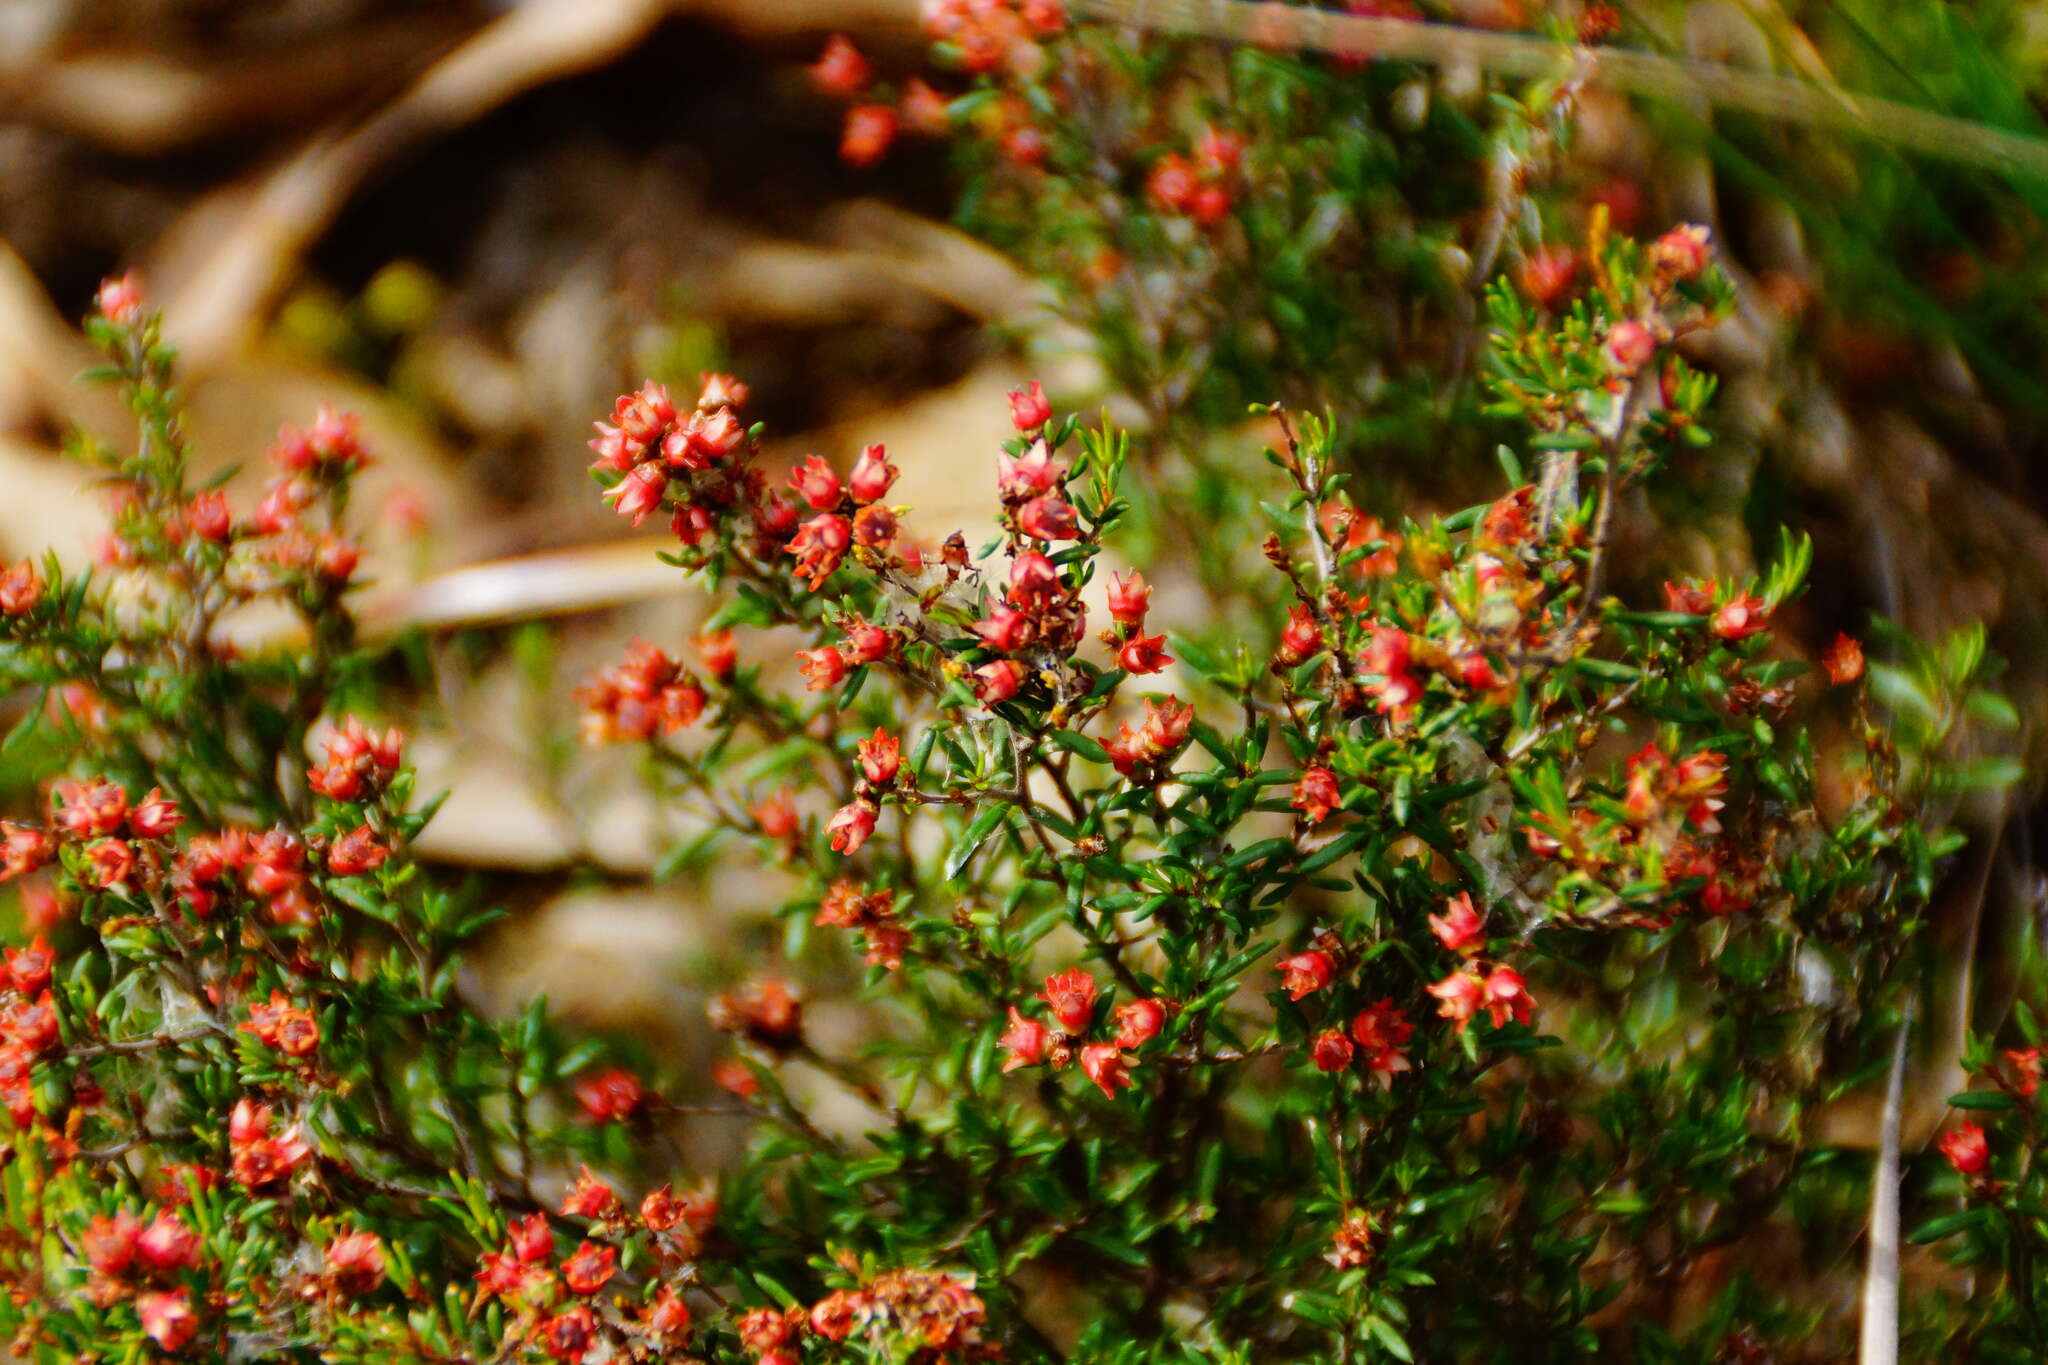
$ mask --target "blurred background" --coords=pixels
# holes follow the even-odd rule
[[[1068,406],[1145,417],[1084,325],[1005,250],[1001,200],[956,218],[965,172],[944,144],[906,141],[882,165],[854,171],[838,159],[842,105],[819,94],[804,69],[837,31],[898,77],[924,68],[917,0],[0,0],[0,562],[44,550],[89,561],[101,512],[60,450],[69,431],[123,439],[112,396],[74,382],[91,358],[76,325],[102,277],[134,265],[180,353],[192,444],[204,470],[251,467],[274,432],[329,398],[360,414],[379,463],[364,480],[361,513],[372,526],[362,613],[375,632],[413,631],[436,681],[422,701],[424,788],[452,791],[424,847],[518,910],[477,984],[510,1000],[541,990],[588,1023],[638,1029],[685,1054],[699,1047],[700,990],[734,942],[704,905],[775,903],[772,872],[728,863],[685,893],[651,876],[677,835],[631,771],[578,751],[570,689],[635,633],[674,648],[702,614],[695,594],[592,496],[582,443],[615,394],[650,375],[688,388],[705,369],[739,373],[780,457],[887,442],[920,527],[934,536],[985,517],[1008,389],[1037,376]],[[1815,535],[1819,569],[1792,631],[1816,644],[1879,613],[1931,638],[1973,618],[1989,622],[2022,710],[2038,721],[2048,669],[2042,419],[2048,416],[2048,182],[1975,153],[1971,128],[2041,142],[2048,5],[2021,0],[1680,0],[1622,8],[1633,40],[1667,56],[1888,96],[1955,120],[1955,156],[1901,150],[1877,126],[1849,136],[1725,111],[1683,79],[1648,100],[1590,85],[1547,185],[1566,220],[1596,201],[1645,237],[1679,221],[1709,224],[1742,293],[1739,312],[1701,351],[1722,382],[1714,461],[1682,473],[1682,505],[1631,509],[1647,591],[1664,571],[1741,574],[1755,566],[1751,531],[1789,521]],[[1360,457],[1373,501],[1389,512],[1459,506],[1495,473],[1393,430]],[[1377,261],[1436,221],[1474,251],[1484,212],[1438,189],[1485,180],[1483,154],[1411,166],[1369,224]],[[2031,869],[2032,803],[2015,797],[1969,813],[2019,915],[2039,906]],[[1388,82],[1389,98],[1479,119],[1495,78],[1456,54]],[[1438,19],[1534,32],[1606,7],[1478,0],[1429,7]],[[1157,489],[1216,475],[1227,464],[1157,472]]]

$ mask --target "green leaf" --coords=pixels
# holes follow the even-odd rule
[[[992,799],[969,826],[947,857],[944,868],[943,879],[950,882],[956,879],[984,842],[1004,821],[1008,808]]]

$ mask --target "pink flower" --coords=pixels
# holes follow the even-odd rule
[[[1462,892],[1447,902],[1444,916],[1429,915],[1430,926],[1443,945],[1451,951],[1468,954],[1475,952],[1483,943],[1483,920],[1475,910],[1469,893]]]
[[[344,1295],[355,1297],[370,1293],[383,1283],[386,1273],[386,1262],[381,1242],[375,1234],[365,1231],[357,1231],[338,1238],[326,1248],[326,1264],[335,1286]]]
[[[1656,341],[1648,326],[1633,320],[1627,320],[1614,325],[1610,330],[1607,342],[1607,350],[1619,369],[1626,374],[1633,374],[1650,361],[1656,351]]]
[[[1032,538],[1045,541],[1073,540],[1079,536],[1078,518],[1072,505],[1058,494],[1048,494],[1030,499],[1017,512],[1017,528]]]
[[[1021,688],[1025,675],[1023,666],[1015,660],[1004,659],[985,664],[975,669],[972,676],[976,696],[988,707],[1013,698]]]
[[[873,833],[878,815],[877,806],[864,799],[859,799],[839,809],[826,825],[830,847],[837,852],[848,855],[855,853]]]
[[[656,464],[646,463],[636,466],[616,485],[602,496],[612,503],[617,514],[630,519],[636,528],[660,505],[667,483],[667,473]]]
[[[1163,635],[1147,637],[1138,632],[1122,645],[1117,654],[1117,663],[1125,671],[1134,675],[1147,675],[1159,673],[1168,665],[1174,662],[1174,658],[1164,652],[1165,639]]]
[[[1973,1122],[1964,1122],[1941,1136],[1936,1145],[1957,1172],[1967,1175],[1975,1175],[1985,1171],[1989,1161],[1989,1149],[1985,1131],[1980,1125]]]
[[[191,1342],[197,1331],[198,1322],[186,1290],[180,1289],[144,1293],[136,1299],[136,1307],[144,1333],[164,1351],[175,1353]]]
[[[1061,485],[1067,472],[1065,463],[1054,459],[1046,442],[1042,439],[1033,442],[1022,457],[998,456],[998,493],[1006,503],[1026,501],[1033,497],[1052,493]]]
[[[1026,391],[1011,391],[1008,396],[1013,426],[1020,432],[1028,432],[1044,425],[1052,416],[1052,409],[1039,381],[1033,380]]]
[[[835,33],[830,38],[820,58],[808,68],[813,83],[822,93],[839,98],[850,97],[864,89],[872,80],[873,70],[866,58],[844,34]]]
[[[1052,1038],[1050,1030],[1042,1023],[1021,1014],[1014,1005],[1009,1010],[1009,1027],[998,1039],[999,1045],[1010,1053],[1002,1069],[1007,1073],[1023,1067],[1037,1065],[1043,1061]]]
[[[1538,248],[1526,257],[1517,272],[1517,283],[1525,295],[1541,308],[1554,310],[1569,290],[1578,270],[1579,262],[1576,254],[1569,246],[1553,245]]]
[[[183,816],[176,802],[163,794],[160,788],[153,788],[129,815],[130,828],[138,838],[155,839],[164,837],[183,823]]]
[[[537,1212],[512,1221],[508,1228],[510,1244],[517,1259],[525,1264],[545,1261],[553,1255],[554,1242],[549,1222],[545,1214]]]
[[[803,501],[815,510],[828,512],[836,509],[840,503],[842,488],[838,475],[822,457],[813,454],[807,456],[803,464],[792,469],[789,478],[789,485]]]
[[[80,1238],[80,1248],[93,1272],[105,1276],[118,1276],[126,1271],[133,1260],[142,1225],[135,1215],[124,1209],[111,1216],[94,1215]]]
[[[1128,1061],[1113,1043],[1095,1043],[1082,1047],[1080,1061],[1083,1072],[1100,1088],[1106,1098],[1115,1099],[1119,1088],[1129,1088],[1133,1083],[1128,1073]]]
[[[1319,825],[1334,810],[1341,806],[1341,797],[1336,776],[1328,767],[1318,764],[1306,769],[1296,784],[1291,804],[1302,812],[1303,817],[1310,825]]]
[[[1713,634],[1724,640],[1739,641],[1767,629],[1770,611],[1760,599],[1746,593],[1738,593],[1715,612],[1710,625]]]
[[[898,476],[899,469],[887,460],[885,447],[879,443],[864,447],[848,478],[848,489],[855,502],[861,504],[873,503],[885,496]]]
[[[117,276],[110,276],[102,282],[96,294],[95,307],[109,321],[123,327],[133,325],[140,317],[143,294],[139,273],[132,268]]]
[[[867,781],[876,785],[886,785],[894,780],[900,768],[900,745],[897,739],[878,726],[872,737],[859,741],[857,748],[857,757]]]
[[[1282,984],[1291,999],[1298,1000],[1326,988],[1335,977],[1335,962],[1328,953],[1311,949],[1284,959],[1277,964],[1282,976]]]
[[[1098,991],[1097,982],[1081,968],[1074,968],[1046,977],[1039,995],[1068,1035],[1081,1035],[1089,1028]]]
[[[137,1239],[136,1252],[145,1264],[156,1270],[176,1270],[197,1266],[202,1246],[198,1235],[175,1211],[165,1210],[158,1213]]]
[[[1480,978],[1462,968],[1425,989],[1441,1002],[1439,1010],[1440,1017],[1453,1020],[1461,1033],[1477,1012],[1485,996],[1485,988]]]
[[[1141,630],[1149,608],[1150,586],[1145,582],[1142,573],[1134,570],[1124,579],[1113,574],[1107,592],[1109,613],[1117,624],[1133,631]]]
[[[1534,1002],[1527,990],[1525,981],[1515,969],[1504,966],[1496,966],[1483,983],[1486,1007],[1496,1028],[1502,1027],[1510,1020],[1526,1024],[1530,1019]]]
[[[970,625],[969,629],[989,648],[1008,652],[1019,648],[1027,641],[1033,623],[1026,614],[1006,604],[999,604],[993,607],[989,616]]]
[[[1113,1020],[1117,1029],[1115,1040],[1117,1047],[1127,1050],[1136,1050],[1160,1034],[1166,1019],[1166,1008],[1159,1000],[1145,999],[1127,1002],[1117,1006],[1113,1013]]]
[[[1315,1035],[1310,1044],[1310,1057],[1317,1069],[1324,1072],[1335,1072],[1347,1068],[1352,1062],[1355,1050],[1353,1045],[1341,1028],[1329,1028]]]

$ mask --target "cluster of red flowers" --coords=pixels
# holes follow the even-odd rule
[[[1331,1025],[1312,1035],[1308,1045],[1310,1060],[1323,1072],[1345,1071],[1357,1060],[1383,1085],[1391,1085],[1394,1075],[1412,1068],[1402,1049],[1414,1035],[1404,1010],[1394,1005],[1391,998],[1384,998],[1355,1012],[1347,1028]],[[1325,990],[1338,978],[1343,947],[1333,934],[1319,934],[1315,946],[1278,962],[1284,991],[1296,1002]]]
[[[816,925],[859,930],[864,938],[866,964],[892,970],[900,968],[903,954],[910,945],[910,933],[896,918],[895,891],[890,888],[866,891],[857,882],[842,878],[833,882],[822,900],[814,921]]]
[[[686,544],[694,545],[736,506],[745,505],[760,494],[759,479],[746,465],[747,432],[736,414],[747,398],[747,387],[723,375],[706,375],[697,405],[686,414],[678,413],[666,388],[649,381],[639,392],[618,398],[610,423],[596,423],[597,436],[588,444],[597,454],[592,470],[620,476],[604,495],[618,513],[637,525],[666,501],[673,506],[671,529]]]
[[[1163,699],[1147,698],[1143,700],[1143,718],[1135,730],[1129,722],[1121,722],[1117,733],[1104,746],[1116,770],[1124,776],[1140,782],[1154,781],[1167,764],[1187,746],[1194,714],[1194,707],[1171,696]]]
[[[1440,1000],[1439,1016],[1453,1020],[1461,1033],[1480,1009],[1485,1008],[1495,1029],[1511,1021],[1528,1024],[1536,1003],[1520,973],[1506,964],[1487,965],[1483,958],[1485,947],[1484,919],[1475,908],[1468,893],[1461,893],[1447,902],[1444,915],[1430,915],[1430,927],[1444,947],[1464,959],[1452,973],[1427,987],[1428,993]]]
[[[693,725],[703,714],[707,700],[704,688],[687,668],[644,640],[635,639],[628,645],[623,662],[593,675],[575,694],[584,711],[583,732],[586,742],[646,741]]]
[[[244,1098],[238,1100],[231,1113],[229,1126],[230,1172],[235,1180],[253,1191],[285,1179],[311,1155],[311,1147],[298,1123],[290,1124],[280,1132],[273,1132],[273,1107]]]
[[[1168,1018],[1169,1003],[1155,999],[1138,999],[1119,1004],[1108,1019],[1114,1030],[1111,1041],[1087,1041],[1094,1027],[1098,987],[1092,976],[1076,967],[1047,977],[1037,998],[1043,1002],[1059,1027],[1053,1028],[1011,1006],[1008,1027],[998,1041],[1010,1054],[1002,1069],[1006,1072],[1047,1062],[1058,1069],[1078,1058],[1083,1073],[1110,1099],[1134,1083],[1128,1072],[1134,1060],[1125,1054],[1135,1052],[1160,1034]]]
[[[1189,218],[1202,227],[1212,227],[1227,217],[1233,206],[1233,187],[1242,163],[1245,141],[1239,133],[1207,127],[1190,157],[1180,152],[1169,152],[1154,163],[1146,182],[1147,196],[1159,213]]]
[[[109,1215],[93,1215],[75,1241],[92,1273],[85,1295],[102,1308],[132,1297],[145,1334],[166,1352],[176,1352],[189,1343],[197,1331],[198,1317],[187,1290],[176,1282],[183,1271],[199,1265],[202,1249],[201,1237],[175,1209],[160,1209],[147,1221],[125,1207]]]
[[[1708,617],[1708,629],[1716,638],[1733,643],[1746,639],[1768,628],[1770,610],[1761,600],[1745,592],[1734,591],[1723,597],[1716,580],[1710,579],[1702,583],[1675,584],[1667,581],[1663,588],[1667,609],[1675,612]]]
[[[698,1257],[717,1216],[717,1200],[708,1191],[680,1197],[667,1184],[650,1191],[631,1212],[612,1187],[582,1167],[560,1209],[561,1217],[591,1220],[595,1236],[582,1238],[573,1250],[557,1259],[555,1235],[548,1214],[538,1211],[510,1222],[504,1250],[484,1253],[475,1277],[481,1295],[501,1299],[515,1314],[507,1335],[526,1338],[557,1361],[577,1363],[605,1344],[617,1355],[628,1342],[653,1355],[681,1346],[693,1316],[678,1287],[665,1283],[650,1300],[631,1307],[622,1297],[607,1306],[596,1297],[620,1273],[620,1248],[630,1246],[646,1254],[636,1259],[662,1277],[674,1276]]]
[[[239,1027],[254,1036],[259,1042],[289,1057],[302,1058],[310,1056],[318,1047],[321,1036],[317,1022],[308,1011],[295,1007],[282,990],[273,990],[268,1001],[252,1004],[248,1020]]]
[[[37,1060],[57,1048],[61,1040],[58,1014],[48,989],[54,976],[55,954],[48,942],[39,935],[27,948],[7,948],[5,983],[8,989],[4,1004],[0,1004],[0,1101],[4,1101],[17,1126],[26,1126],[36,1114],[30,1075]]]
[[[856,1289],[833,1291],[815,1304],[801,1317],[801,1324],[826,1341],[840,1342],[860,1331],[880,1345],[902,1342],[952,1361],[1001,1358],[1001,1349],[979,1337],[986,1307],[973,1290],[973,1283],[936,1270],[896,1269],[876,1275]],[[742,1338],[761,1354],[758,1365],[795,1365],[793,1309],[791,1315],[761,1309],[742,1320]]]

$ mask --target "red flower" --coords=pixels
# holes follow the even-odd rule
[[[176,802],[163,794],[160,788],[153,788],[129,815],[129,826],[138,838],[154,839],[166,836],[184,821]]]
[[[1047,976],[1038,995],[1047,1005],[1065,1032],[1071,1035],[1081,1035],[1089,1028],[1098,991],[1097,983],[1088,973],[1078,967]]]
[[[975,669],[972,675],[974,689],[978,698],[984,705],[993,706],[1014,697],[1021,688],[1025,675],[1023,665],[1014,660],[1004,659],[985,664]]]
[[[48,1051],[59,1042],[60,1028],[54,1004],[46,993],[11,1007],[0,1021],[0,1032],[4,1032],[12,1042],[33,1055]]]
[[[1026,614],[1007,604],[999,604],[993,607],[989,616],[970,625],[969,629],[989,648],[1007,652],[1020,648],[1027,642],[1033,629],[1033,621]]]
[[[386,1273],[385,1256],[379,1239],[374,1233],[358,1231],[338,1238],[326,1247],[326,1264],[336,1289],[346,1296],[355,1297],[370,1293],[383,1283]]]
[[[200,1260],[201,1243],[198,1235],[175,1211],[165,1210],[158,1213],[137,1239],[136,1252],[145,1264],[156,1270],[176,1270],[195,1267]]]
[[[1136,675],[1156,674],[1176,660],[1164,652],[1165,639],[1164,635],[1149,637],[1136,633],[1118,651],[1117,664],[1127,672]]]
[[[832,646],[824,646],[816,649],[797,652],[799,672],[809,679],[805,690],[814,692],[828,690],[842,683],[850,670],[848,662],[842,651]]]
[[[1282,976],[1282,983],[1290,998],[1297,1001],[1328,986],[1335,976],[1335,963],[1329,954],[1320,951],[1310,950],[1288,957],[1277,964]]]
[[[742,1315],[735,1327],[743,1345],[756,1352],[771,1351],[789,1341],[791,1333],[791,1322],[782,1311],[770,1308],[759,1308]]]
[[[1554,309],[1569,290],[1578,269],[1578,257],[1571,248],[1560,245],[1540,247],[1525,258],[1517,273],[1517,283],[1530,300],[1545,309]]]
[[[728,679],[734,671],[737,659],[736,637],[731,630],[726,629],[696,636],[693,641],[704,669],[710,676],[721,681]]]
[[[663,1286],[648,1309],[645,1320],[648,1330],[658,1337],[678,1337],[689,1329],[693,1317],[685,1301],[673,1288]]]
[[[1323,648],[1324,634],[1312,611],[1307,606],[1297,605],[1289,609],[1288,623],[1282,634],[1275,656],[1276,662],[1284,667],[1294,667],[1306,661]]]
[[[1989,1161],[1989,1148],[1984,1128],[1973,1122],[1965,1122],[1940,1136],[1937,1146],[1957,1172],[1967,1175],[1974,1175],[1985,1171]]]
[[[1052,408],[1039,381],[1033,380],[1027,390],[1011,391],[1008,396],[1013,426],[1020,432],[1027,432],[1043,426],[1052,416]]]
[[[1318,825],[1342,804],[1336,775],[1328,767],[1318,764],[1306,769],[1296,784],[1291,804],[1300,811],[1309,824]]]
[[[247,1188],[256,1189],[285,1178],[310,1155],[311,1149],[296,1124],[273,1137],[271,1133],[271,1106],[257,1104],[245,1097],[238,1101],[230,1115],[229,1130],[232,1176]]]
[[[124,1209],[110,1217],[101,1215],[92,1217],[80,1239],[80,1247],[93,1271],[103,1276],[118,1276],[125,1272],[133,1260],[142,1225],[135,1215]]]
[[[857,799],[838,810],[826,825],[830,846],[834,851],[849,855],[855,853],[873,833],[878,815],[877,806],[865,799]]]
[[[2023,1097],[2032,1098],[2038,1091],[2043,1075],[2043,1054],[2040,1048],[2008,1049],[2004,1055],[2013,1064],[2016,1073],[2015,1087]]]
[[[144,1333],[164,1351],[176,1353],[188,1344],[196,1334],[198,1322],[186,1291],[181,1289],[147,1292],[137,1298],[136,1307]]]
[[[1115,1099],[1119,1088],[1128,1088],[1134,1084],[1128,1073],[1128,1061],[1113,1043],[1094,1043],[1082,1048],[1079,1062],[1085,1075],[1100,1088],[1106,1098]]]
[[[1461,1033],[1485,999],[1485,987],[1480,978],[1463,967],[1441,980],[1427,987],[1427,992],[1440,1000],[1439,1016],[1453,1020]]]
[[[863,449],[848,478],[848,489],[856,504],[874,503],[887,494],[899,474],[897,467],[888,461],[885,448],[882,444],[871,444]]]
[[[822,55],[808,70],[814,85],[825,94],[839,98],[850,97],[865,88],[872,80],[873,70],[866,58],[845,35],[835,33],[829,39]]]
[[[1017,514],[1017,526],[1022,533],[1035,539],[1046,541],[1072,540],[1079,536],[1079,524],[1075,509],[1062,497],[1056,494],[1045,494],[1023,503]]]
[[[15,617],[25,616],[36,608],[43,596],[43,585],[30,560],[24,559],[0,572],[0,615]]]
[[[1058,571],[1049,558],[1036,551],[1028,551],[1016,557],[1012,566],[1010,578],[1010,594],[1012,601],[1021,607],[1028,608],[1045,601],[1061,590],[1062,586]]]
[[[1341,1028],[1329,1028],[1315,1035],[1310,1044],[1310,1056],[1317,1069],[1324,1072],[1335,1072],[1347,1068],[1353,1060],[1354,1047]]]
[[[886,105],[873,104],[853,107],[846,115],[840,150],[841,159],[850,166],[863,168],[874,164],[885,156],[898,131],[898,119],[894,109]]]
[[[1045,440],[1040,439],[1033,442],[1022,457],[1012,457],[1006,454],[998,456],[998,493],[1005,503],[1022,502],[1039,495],[1053,493],[1064,481],[1067,470],[1065,462],[1054,459]]]
[[[1860,642],[1844,633],[1838,633],[1831,645],[1825,650],[1820,659],[1820,666],[1830,684],[1840,686],[1854,682],[1862,676],[1865,664],[1863,650]]]
[[[139,273],[132,268],[119,275],[106,278],[100,285],[95,298],[95,307],[107,320],[121,326],[130,326],[139,320],[143,296]]]
[[[538,1330],[542,1348],[551,1358],[559,1362],[577,1362],[582,1360],[593,1343],[597,1321],[587,1305],[577,1305],[542,1322]]]
[[[710,1015],[712,1025],[722,1031],[743,1034],[760,1045],[779,1050],[793,1046],[801,1037],[802,1023],[801,1004],[782,981],[771,977],[751,980],[735,991],[720,996],[711,1004]]]
[[[13,880],[36,870],[45,864],[54,853],[52,841],[41,831],[9,822],[0,821],[0,882]]]
[[[792,469],[789,478],[789,485],[805,503],[817,511],[834,511],[841,501],[842,486],[838,475],[822,457],[813,454],[807,456],[803,464]]]
[[[928,136],[944,136],[950,129],[949,101],[921,78],[913,77],[905,82],[899,100],[899,110],[904,126],[911,131]]]
[[[1697,275],[1707,267],[1710,259],[1709,229],[1696,225],[1682,225],[1669,230],[1653,242],[1649,250],[1650,260],[1658,276],[1666,280],[1685,280]]]
[[[1610,329],[1607,342],[1607,351],[1623,374],[1633,374],[1650,361],[1656,351],[1656,339],[1647,326],[1634,320],[1627,320],[1616,324]]]
[[[1761,600],[1746,593],[1739,593],[1716,610],[1711,625],[1712,633],[1723,640],[1740,641],[1766,629],[1770,612]]]
[[[1144,701],[1144,716],[1140,733],[1155,755],[1170,755],[1177,752],[1187,741],[1194,714],[1193,705],[1180,702],[1177,698],[1169,697],[1156,702],[1149,698]]]
[[[1486,1006],[1495,1028],[1503,1027],[1509,1019],[1526,1024],[1530,1019],[1534,1000],[1527,991],[1525,981],[1515,969],[1504,966],[1496,966],[1483,983]]]
[[[136,860],[134,850],[129,844],[117,839],[100,839],[87,848],[88,874],[95,885],[106,888],[118,887],[126,883],[133,872]]]
[[[1365,1054],[1365,1064],[1384,1085],[1391,1085],[1393,1074],[1411,1069],[1409,1061],[1400,1051],[1412,1037],[1414,1029],[1403,1010],[1394,1006],[1390,998],[1380,1000],[1355,1014],[1350,1025],[1351,1037]]]
[[[1667,580],[1663,586],[1667,611],[1692,615],[1704,615],[1713,611],[1717,585],[1715,579],[1702,583],[1675,584]]]
[[[1108,589],[1108,609],[1115,623],[1132,631],[1141,630],[1149,608],[1150,586],[1145,582],[1142,573],[1134,570],[1124,579],[1112,574]]]
[[[389,850],[379,842],[368,824],[364,824],[338,838],[329,848],[326,861],[329,872],[337,876],[348,877],[372,871],[382,866],[389,856]]]
[[[597,1245],[587,1240],[582,1242],[574,1253],[562,1263],[562,1273],[565,1282],[572,1292],[582,1295],[596,1294],[616,1273],[617,1253],[614,1247]]]
[[[534,1263],[546,1260],[553,1255],[554,1242],[549,1222],[545,1214],[536,1212],[522,1219],[514,1220],[509,1224],[508,1231],[511,1246],[514,1254],[521,1263]]]
[[[579,1166],[576,1179],[560,1210],[564,1216],[578,1216],[603,1220],[613,1217],[620,1209],[620,1202],[613,1188],[594,1175],[587,1166]]]
[[[26,948],[10,948],[5,950],[6,969],[14,988],[23,995],[32,997],[46,989],[52,979],[55,962],[55,954],[45,937],[40,934]]]
[[[1007,1073],[1023,1067],[1036,1065],[1043,1061],[1052,1038],[1050,1030],[1043,1024],[1020,1013],[1015,1006],[1009,1007],[1009,1028],[998,1038],[998,1044],[1011,1054],[1001,1070]]]
[[[851,528],[846,518],[826,511],[804,523],[785,548],[799,560],[794,576],[807,581],[813,591],[838,568],[851,544]]]
[[[660,505],[669,477],[660,466],[650,462],[634,466],[622,480],[603,495],[604,500],[612,502],[615,510],[620,516],[629,518],[636,528]]]
[[[580,1076],[574,1086],[574,1093],[580,1106],[588,1117],[600,1123],[619,1121],[628,1117],[638,1109],[644,1097],[639,1078],[626,1069],[614,1067]]]
[[[1169,153],[1155,164],[1147,180],[1147,194],[1159,212],[1169,214],[1181,214],[1187,211],[1200,185],[1195,168],[1186,157],[1178,153]]]
[[[1117,1029],[1115,1041],[1117,1047],[1127,1050],[1136,1050],[1160,1034],[1166,1018],[1166,1008],[1159,1000],[1146,999],[1127,1002],[1116,1007],[1112,1016]]]
[[[1455,952],[1471,954],[1483,946],[1484,934],[1483,920],[1474,907],[1469,893],[1462,892],[1447,902],[1445,916],[1430,914],[1429,919],[1430,926],[1445,948]]]
[[[878,726],[872,737],[858,741],[857,756],[867,781],[878,786],[894,782],[900,768],[900,745],[897,739]]]

